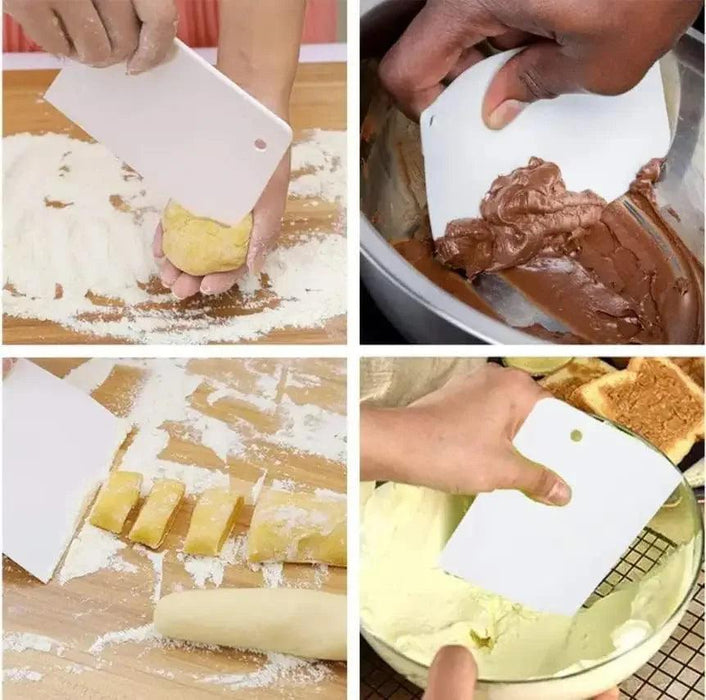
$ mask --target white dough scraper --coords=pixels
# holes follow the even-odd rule
[[[45,584],[51,579],[100,483],[107,477],[116,451],[126,436],[129,426],[88,395],[27,360],[19,360],[3,382],[3,553]]]
[[[95,69],[69,60],[46,92],[44,98],[142,176],[148,185],[198,215],[229,224],[237,223],[253,208],[291,143],[292,131],[288,124],[231,81],[183,43],[176,39],[173,55],[164,63],[142,74],[128,75],[124,64]]]
[[[478,217],[480,203],[496,177],[528,164],[529,159],[534,156],[556,163],[560,168],[567,187],[573,191],[591,189],[609,202],[625,193],[638,170],[652,158],[666,156],[670,143],[670,130],[659,64],[655,64],[638,85],[620,96],[603,96],[588,94],[563,95],[553,100],[543,100],[530,105],[506,128],[495,131],[487,128],[482,120],[481,107],[486,90],[494,75],[518,50],[513,50],[491,56],[474,65],[453,81],[421,115],[420,122],[429,212],[433,237],[437,239],[444,235],[448,222],[459,218]]]
[[[515,448],[528,459],[541,463],[558,473],[572,488],[572,501],[565,507],[541,505],[516,491],[495,491],[476,498],[442,552],[439,563],[444,570],[480,587],[538,611],[573,616],[587,600],[647,524],[681,482],[682,476],[666,457],[638,438],[553,398],[546,398],[537,403],[512,442]]]

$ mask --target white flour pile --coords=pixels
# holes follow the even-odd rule
[[[154,552],[146,547],[135,545],[134,549],[144,555],[152,564],[154,575],[154,583],[152,600],[156,603],[160,598],[163,579],[163,568],[165,553],[165,551],[159,552]]]
[[[126,548],[126,544],[111,534],[86,522],[72,542],[58,576],[59,583],[63,585],[71,579],[87,575],[106,568],[119,572],[135,573],[138,571],[137,567],[118,556],[119,551]]]
[[[122,644],[131,642],[140,643],[149,641],[153,639],[159,639],[160,635],[155,631],[154,627],[151,623],[142,626],[123,630],[109,632],[97,638],[88,651],[94,655],[98,655],[108,646],[116,644]]]
[[[306,140],[295,144],[292,149],[292,170],[293,176],[289,189],[290,196],[315,198],[327,201],[345,201],[346,193],[346,157],[347,149],[346,142],[347,134],[343,131],[326,131],[317,129],[308,132]]]
[[[3,681],[24,682],[28,681],[33,682],[38,682],[43,678],[43,674],[33,670],[28,667],[24,667],[20,668],[8,668],[3,670]]]
[[[222,584],[225,572],[227,566],[246,564],[246,553],[247,541],[244,534],[229,538],[224,544],[219,556],[205,556],[191,555],[181,552],[177,554],[177,559],[183,563],[186,571],[191,575],[196,587],[204,588],[207,582],[211,582],[217,587]]]
[[[289,247],[280,247],[268,257],[262,278],[247,277],[239,286],[241,316],[213,318],[210,299],[204,297],[199,308],[178,309],[168,290],[155,294],[145,288],[157,270],[151,254],[151,242],[165,200],[146,191],[142,182],[99,144],[86,143],[58,134],[35,135],[21,134],[4,138],[3,168],[4,196],[3,225],[4,263],[4,311],[10,316],[54,321],[71,330],[139,342],[178,343],[232,342],[253,339],[280,328],[318,328],[328,320],[345,312],[346,239],[341,234],[315,232]],[[313,196],[341,202],[345,194],[345,133],[317,131],[293,149],[297,168],[292,184],[292,196]]]
[[[285,427],[280,430],[274,438],[281,445],[322,455],[328,459],[345,463],[346,457],[346,416],[330,412],[313,405],[302,406],[295,403],[285,395],[280,404],[280,410],[285,417],[286,423]]]
[[[16,633],[6,633],[3,637],[3,651],[22,652],[28,650],[39,651],[48,653],[53,650],[57,656],[62,656],[65,647],[55,640],[49,637],[32,633]]]

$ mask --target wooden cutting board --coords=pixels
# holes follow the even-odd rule
[[[291,105],[291,123],[297,141],[307,129],[346,130],[346,66],[343,62],[299,65]],[[82,140],[90,140],[87,134],[41,98],[56,74],[57,70],[17,70],[3,72],[3,104],[4,136],[28,132],[37,134],[49,132],[63,133]],[[32,344],[127,343],[131,342],[104,336],[79,333],[53,322],[36,319],[23,319],[5,316],[3,320],[4,342],[10,344]],[[336,203],[304,198],[289,198],[280,245],[292,245],[300,241],[303,235],[312,230],[340,231],[342,213]],[[277,329],[250,342],[267,343],[340,344],[346,341],[346,317],[342,315],[328,320],[322,327]],[[237,290],[214,299],[210,298],[202,315],[215,320],[251,313],[253,309],[245,309]],[[165,294],[164,299],[147,308],[155,309],[199,311],[205,304],[200,295],[181,302]]]
[[[234,691],[229,685],[204,681],[207,676],[227,674],[252,674],[265,667],[265,656],[225,649],[171,648],[146,642],[107,644],[99,654],[88,651],[97,639],[109,632],[141,627],[152,620],[156,579],[151,561],[129,544],[118,555],[137,569],[132,573],[106,569],[59,584],[57,575],[48,585],[41,584],[12,562],[3,557],[4,594],[3,598],[4,634],[31,633],[53,638],[64,650],[4,651],[4,668],[30,671],[42,676],[37,680],[5,681],[3,689],[6,698],[84,698],[100,699],[241,697],[344,698],[346,691],[346,664],[324,663],[325,677],[321,682],[296,685],[296,677]],[[292,449],[267,439],[279,427],[277,413],[260,411],[255,404],[227,396],[209,404],[206,399],[216,386],[255,387],[258,375],[280,376],[276,398],[344,414],[346,403],[345,360],[330,359],[278,360],[191,359],[187,369],[204,380],[188,401],[197,411],[235,425],[244,420],[252,427],[238,456],[229,456],[227,464],[233,489],[254,484],[264,467],[268,470],[265,488],[275,479],[292,479],[301,489],[325,488],[345,493],[346,485],[345,464],[322,456]],[[175,590],[195,588],[194,581],[177,557],[187,531],[194,498],[188,497],[159,552],[164,552],[161,596]],[[117,415],[127,416],[146,373],[142,368],[117,365],[91,395]],[[211,468],[224,468],[211,450],[203,446],[177,424],[168,424],[169,444],[159,458]],[[314,588],[342,594],[346,589],[346,569],[330,567],[327,573],[309,565],[286,565],[283,571],[285,585]],[[264,574],[243,562],[226,566],[222,586],[265,586]],[[36,362],[61,377],[86,360],[50,359]],[[246,533],[253,508],[247,507],[237,522],[234,536]],[[312,619],[312,634],[316,634],[316,621]]]

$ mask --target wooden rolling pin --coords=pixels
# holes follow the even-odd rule
[[[225,588],[208,590],[194,590],[170,594],[158,601],[154,614],[154,624],[157,631],[164,636],[194,642],[270,652],[285,653],[307,658],[330,660],[346,660],[346,596],[304,589]]]

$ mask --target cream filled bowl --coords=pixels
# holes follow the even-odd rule
[[[658,512],[615,571],[573,618],[534,611],[445,573],[437,565],[438,556],[468,506],[468,499],[414,486],[387,483],[375,489],[363,506],[361,544],[361,625],[363,637],[390,666],[420,687],[426,687],[428,668],[438,648],[456,643],[471,649],[480,670],[476,698],[499,700],[583,700],[624,681],[654,655],[674,631],[690,600],[703,562],[703,529],[701,513],[691,490],[684,481],[666,505]]]

